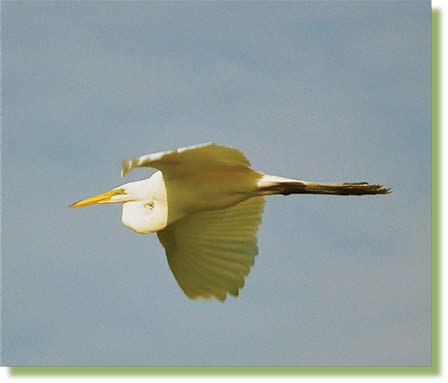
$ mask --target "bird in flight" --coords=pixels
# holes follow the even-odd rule
[[[150,167],[158,170],[150,178],[125,184],[105,193],[74,203],[69,207],[74,208],[96,204],[122,203],[122,224],[140,234],[156,233],[165,250],[169,265],[180,287],[189,298],[216,298],[224,302],[228,293],[237,297],[258,252],[256,233],[260,224],[266,196],[277,194],[287,195],[296,194],[357,195],[388,194],[391,190],[380,185],[363,182],[338,184],[309,182],[268,175],[250,168],[250,163],[242,152],[236,149],[211,143],[207,143],[142,156],[122,161],[122,177],[135,168]]]

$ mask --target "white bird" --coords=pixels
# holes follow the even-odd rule
[[[71,208],[96,204],[123,203],[122,224],[138,233],[144,234],[157,232],[158,237],[165,249],[169,265],[179,285],[189,298],[216,298],[224,302],[228,293],[237,297],[258,252],[256,236],[265,202],[264,196],[276,194],[319,194],[344,195],[388,194],[391,190],[378,185],[371,185],[365,182],[337,184],[307,182],[270,175],[250,169],[250,163],[243,153],[233,148],[208,143],[143,156],[122,162],[122,177],[136,167],[150,167],[158,169],[150,178],[125,184],[105,193],[71,204]]]

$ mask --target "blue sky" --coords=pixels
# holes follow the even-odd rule
[[[425,1],[396,2],[173,3],[125,2],[2,3],[2,299],[2,365],[430,365],[430,3]],[[239,297],[218,301],[190,301],[177,286],[155,235],[138,235],[121,225],[119,205],[70,210],[68,204],[120,185],[120,162],[127,157],[209,141],[241,148],[258,171],[312,181],[365,181],[382,183],[394,189],[392,195],[371,197],[279,196],[269,197],[258,238],[260,253]],[[138,170],[125,181],[148,177],[152,171]]]

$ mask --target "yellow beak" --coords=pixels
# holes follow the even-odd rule
[[[73,208],[74,208],[92,205],[97,204],[111,203],[118,202],[123,202],[121,201],[112,201],[112,197],[120,195],[126,195],[126,193],[124,188],[119,188],[121,189],[115,189],[108,192],[91,197],[80,201],[73,204],[68,207]]]

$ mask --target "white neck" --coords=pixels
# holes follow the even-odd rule
[[[168,220],[167,193],[162,173],[159,170],[148,179],[123,185],[126,189],[130,200],[123,203],[122,216],[122,223],[127,227],[139,233],[144,234],[155,232],[161,230],[167,226]]]

